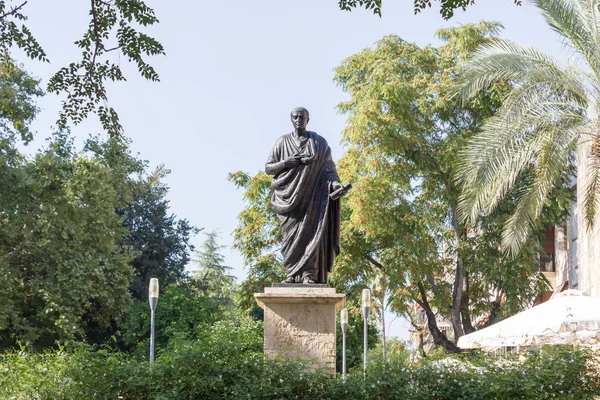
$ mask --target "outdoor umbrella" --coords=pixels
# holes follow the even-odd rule
[[[458,347],[465,349],[472,348],[492,349],[504,346],[537,346],[545,344],[573,344],[596,345],[600,344],[600,297],[591,297],[582,292],[574,290],[568,290],[554,296],[550,300],[486,328],[477,331],[459,338]]]

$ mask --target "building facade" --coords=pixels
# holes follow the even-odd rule
[[[587,173],[591,167],[590,162],[591,142],[581,144],[578,150],[577,191],[577,202],[573,205],[569,218],[560,226],[555,228],[554,239],[555,283],[557,290],[572,289],[582,290],[591,296],[600,296],[600,214],[596,215],[594,226],[589,229],[584,219],[583,201],[585,194]]]

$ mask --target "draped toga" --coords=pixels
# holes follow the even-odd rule
[[[274,190],[271,200],[272,208],[280,218],[282,239],[282,253],[287,276],[297,282],[302,282],[303,278],[309,277],[317,283],[327,283],[327,276],[332,269],[335,258],[339,253],[340,233],[340,209],[339,200],[331,200],[329,195],[332,191],[332,183],[339,180],[331,154],[331,150],[325,139],[314,132],[307,131],[307,140],[300,144],[292,133],[280,137],[276,143],[266,164],[281,162],[295,155],[300,155],[302,162],[296,167],[284,169],[273,177],[272,186]]]

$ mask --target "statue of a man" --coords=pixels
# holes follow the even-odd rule
[[[265,166],[265,172],[273,176],[272,185],[274,192],[271,201],[272,207],[280,219],[282,240],[282,251],[287,277],[284,283],[327,283],[327,278],[340,248],[340,210],[339,199],[333,200],[330,196],[333,192],[343,190],[331,154],[331,150],[324,138],[314,132],[305,130],[309,119],[309,112],[304,108],[299,107],[290,112],[294,131],[278,138]]]

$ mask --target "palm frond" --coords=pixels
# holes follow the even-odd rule
[[[456,90],[464,104],[468,102],[470,98],[480,91],[488,88],[498,82],[508,82],[518,85],[532,85],[536,83],[546,82],[548,84],[562,87],[567,91],[581,98],[585,96],[585,89],[577,78],[573,70],[564,68],[549,56],[535,49],[524,47],[508,41],[498,40],[484,45],[474,53],[457,85]]]
[[[596,75],[600,70],[600,39],[598,36],[598,17],[597,12],[598,5],[596,0],[532,0],[532,4],[537,7],[552,29],[558,34],[571,43],[573,48],[584,57]]]
[[[516,256],[522,246],[526,242],[542,211],[545,200],[553,185],[564,172],[570,155],[576,145],[578,134],[578,127],[563,130],[560,125],[555,128],[547,130],[545,135],[540,136],[540,147],[536,155],[536,161],[533,167],[534,180],[519,197],[517,207],[513,215],[507,221],[502,232],[502,248],[511,256]]]
[[[476,135],[460,153],[457,169],[457,178],[463,189],[458,208],[461,219],[474,222],[481,212],[490,213],[511,189],[522,172],[531,165],[541,160],[539,156],[545,142],[545,137],[559,126],[564,127],[566,134],[557,137],[557,140],[566,141],[573,147],[577,137],[575,128],[586,122],[575,102],[543,101],[540,96],[532,95],[504,107],[497,117],[488,122],[480,133]],[[514,118],[514,108],[521,108],[520,118]]]
[[[585,190],[583,206],[584,210],[584,217],[588,230],[592,229],[597,218],[598,210],[598,206],[600,203],[600,133],[596,132],[591,143],[591,151],[587,159],[588,166],[585,178]],[[586,145],[586,142],[581,145]]]

